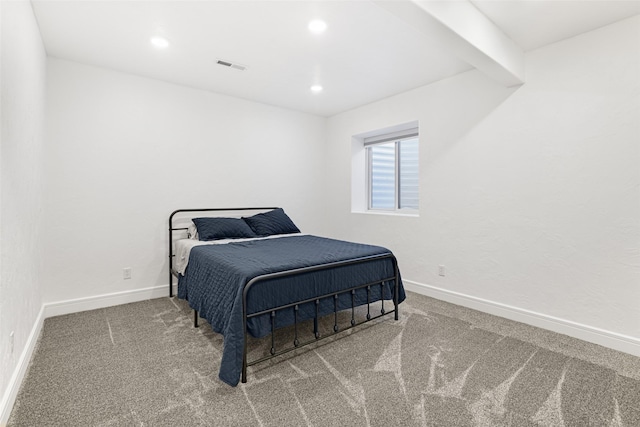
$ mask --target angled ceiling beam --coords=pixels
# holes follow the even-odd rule
[[[428,36],[436,38],[457,54],[460,58],[495,80],[508,87],[524,84],[524,54],[521,48],[507,36],[491,21],[467,0],[372,0],[377,4]]]

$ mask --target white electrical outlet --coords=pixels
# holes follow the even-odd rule
[[[14,331],[11,331],[9,335],[9,340],[10,354],[13,354],[14,348],[14,335],[15,337]]]
[[[132,269],[129,267],[123,269],[123,278],[126,279],[131,279],[132,275]]]
[[[438,272],[439,276],[445,277],[445,266],[443,265],[439,265],[438,268]]]

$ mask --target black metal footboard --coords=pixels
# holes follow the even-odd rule
[[[399,317],[398,307],[399,285],[399,275],[396,257],[391,253],[370,256],[268,274],[255,277],[244,286],[243,293],[243,324],[244,340],[242,374],[241,381],[246,384],[248,367],[265,361],[342,332],[389,314],[393,313],[396,321]],[[247,296],[250,289],[256,284],[268,280],[298,275],[312,272],[379,260],[390,258],[393,264],[393,276],[380,279],[374,282],[356,285],[342,290],[279,306],[247,315]],[[247,323],[248,319],[269,313],[271,321],[271,345],[270,354],[252,361],[247,361],[248,345],[248,332]],[[276,349],[275,340],[275,328],[277,312],[283,310],[293,310],[294,326],[294,339],[291,346],[280,350]],[[298,337],[298,312],[299,306],[307,303],[315,303],[314,331],[314,339],[301,342]],[[334,302],[334,318],[333,333],[321,336],[318,329],[320,300],[332,298]],[[338,323],[338,297],[343,294],[351,294],[351,318],[350,325],[340,329]],[[366,289],[367,297],[367,312],[365,320],[357,322],[355,318],[355,294],[358,289]],[[371,301],[371,291],[373,286],[380,286],[381,307],[380,314],[372,316],[370,304],[376,301]],[[393,297],[394,309],[387,312],[384,307],[384,283],[393,281]]]

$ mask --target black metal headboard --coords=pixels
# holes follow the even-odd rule
[[[219,212],[250,211],[264,211],[278,209],[275,207],[244,207],[242,208],[214,208],[192,209],[180,209],[173,211],[169,217],[169,297],[173,297],[173,277],[174,273],[173,268],[173,232],[180,230],[188,230],[188,227],[174,227],[173,222],[174,216],[179,213],[186,212]]]

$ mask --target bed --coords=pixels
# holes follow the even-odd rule
[[[219,378],[231,386],[247,382],[247,368],[370,321],[392,314],[398,321],[398,306],[406,298],[395,256],[386,248],[303,234],[281,208],[177,209],[169,216],[169,249],[170,277],[169,296],[173,297],[173,276],[178,278],[178,298],[185,299],[194,311],[194,327],[199,316],[206,320],[214,331],[223,335],[224,343]],[[247,355],[249,337],[260,338],[271,336],[269,354],[250,361]],[[293,328],[293,341],[283,348],[276,344],[275,331],[286,327]],[[318,325],[322,317],[334,319],[330,333],[320,332]],[[350,312],[350,322],[339,325],[338,316]],[[313,329],[310,339],[299,331],[311,324]],[[367,315],[356,320],[356,308]],[[372,312],[374,301],[378,304],[376,312]]]

